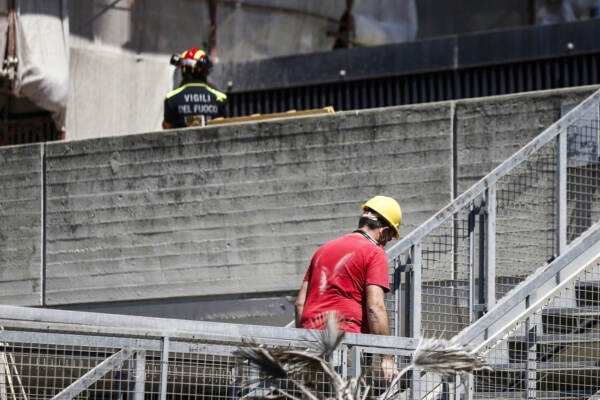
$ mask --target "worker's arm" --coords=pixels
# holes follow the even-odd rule
[[[369,325],[369,329],[372,334],[385,335],[389,335],[390,333],[385,305],[384,302],[384,292],[383,288],[377,285],[366,285],[366,294],[367,316]]]
[[[302,285],[298,293],[295,304],[295,324],[296,328],[301,328],[301,319],[302,313],[306,299],[308,288],[308,281],[303,281]]]
[[[367,315],[370,331],[372,334],[389,335],[390,333],[387,315],[384,300],[384,292],[383,288],[377,285],[367,285],[366,290],[366,295]],[[389,384],[398,373],[398,370],[391,355],[383,355],[381,361],[381,368],[386,380],[387,380]]]

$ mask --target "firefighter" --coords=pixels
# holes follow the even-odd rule
[[[384,299],[385,292],[389,291],[388,263],[386,254],[382,247],[393,238],[399,238],[399,228],[402,218],[401,208],[393,198],[385,196],[375,196],[362,205],[363,212],[358,221],[358,230],[328,242],[319,248],[314,255],[306,273],[295,303],[296,319],[296,328],[323,329],[323,322],[327,313],[333,312],[340,316],[340,329],[348,332],[390,335]],[[397,372],[391,356],[384,356],[380,362],[385,377],[389,383]]]
[[[180,86],[167,94],[164,103],[164,117],[162,125],[164,129],[178,128],[194,126],[202,126],[211,119],[225,116],[225,109],[227,102],[227,95],[213,88],[207,84],[207,77],[212,67],[211,60],[205,52],[197,48],[192,48],[179,55],[173,55],[170,63],[181,69],[182,79]]]

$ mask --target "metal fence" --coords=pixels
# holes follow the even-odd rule
[[[566,253],[527,281],[499,303],[494,311],[457,336],[457,340],[463,342],[473,341],[475,337],[487,334],[487,338],[476,349],[484,354],[491,370],[476,372],[470,380],[470,395],[474,398],[488,399],[509,398],[549,398],[574,399],[593,398],[600,392],[600,370],[598,366],[600,343],[599,329],[600,273],[600,224],[596,224],[591,231],[585,232]]]
[[[395,266],[394,290],[386,300],[396,319],[391,328],[398,335],[429,337],[441,333],[448,338],[452,337],[493,307],[497,300],[534,271],[562,253],[568,244],[578,237],[600,218],[599,167],[598,119],[600,96],[600,90],[572,110],[450,204],[388,250],[388,256]]]
[[[291,393],[298,392],[290,379],[267,380],[257,367],[240,358],[235,352],[241,345],[246,347],[249,343],[305,350],[315,346],[316,334],[305,330],[124,316],[5,306],[0,306],[0,391],[0,399],[127,399],[231,399],[263,397],[274,394],[274,387],[284,388]],[[387,387],[379,363],[382,354],[393,354],[400,366],[406,364],[416,344],[414,339],[348,334],[331,360],[343,377],[363,375],[370,386],[372,397],[381,394]],[[322,372],[305,370],[301,374],[313,374],[307,379],[320,394],[330,391],[330,382]],[[399,385],[407,386],[406,380]]]
[[[254,364],[250,364],[235,351],[241,347],[251,345],[301,350],[314,348],[317,340],[315,331],[284,328],[176,320],[6,306],[0,306],[0,399],[221,399],[283,398],[277,389],[281,388],[297,399],[306,398],[294,382],[301,379],[320,395],[332,396],[332,383],[322,371],[305,369],[283,378],[269,379]],[[400,380],[396,387],[402,399],[506,398],[524,397],[533,398],[588,398],[600,389],[600,374],[597,367],[600,345],[600,337],[598,333],[600,292],[600,222],[574,240],[563,255],[529,277],[491,310],[453,339],[457,343],[470,343],[482,351],[493,370],[479,371],[463,380],[415,369]],[[407,365],[417,345],[417,340],[403,337],[347,334],[330,361],[344,378],[362,376],[371,388],[368,398],[378,398],[388,388],[380,367],[381,356],[392,355],[399,369]]]
[[[600,357],[600,319],[598,315],[600,270],[600,264],[596,261],[585,270],[579,278],[551,298],[549,302],[524,318],[513,331],[492,348],[486,350],[486,359],[494,370],[475,373],[473,397],[484,399],[497,398],[536,398],[587,399],[595,398],[600,392],[600,369],[597,364]]]

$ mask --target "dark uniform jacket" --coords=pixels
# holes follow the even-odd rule
[[[202,125],[202,119],[208,121],[217,117],[224,117],[227,97],[224,93],[212,88],[205,83],[201,82],[189,82],[168,93],[164,102],[164,121],[170,124],[172,128],[177,128]]]

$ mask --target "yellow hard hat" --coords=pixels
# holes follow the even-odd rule
[[[400,206],[393,198],[385,196],[375,196],[362,205],[362,209],[368,208],[374,211],[383,217],[390,225],[394,230],[394,237],[399,239],[399,226],[402,220],[402,212]]]

